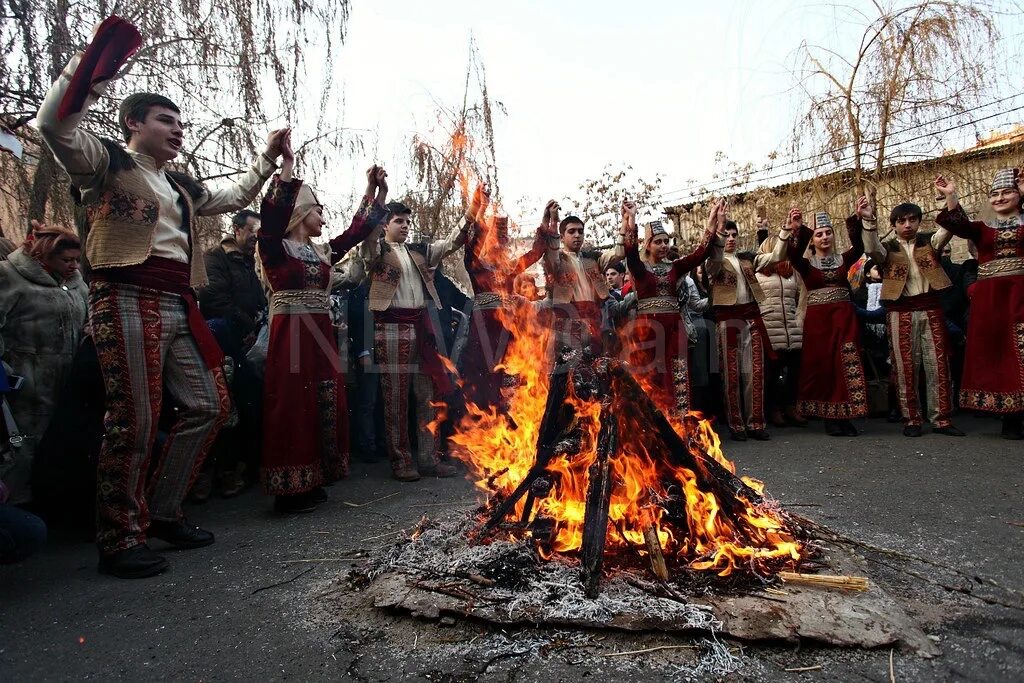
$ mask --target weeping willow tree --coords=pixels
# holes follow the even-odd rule
[[[996,50],[999,37],[996,24],[999,8],[985,0],[926,0],[908,3],[872,0],[867,11],[855,6],[837,5],[835,10],[839,26],[862,26],[854,50],[803,43],[798,51],[800,82],[809,104],[794,126],[792,155],[809,160],[804,173],[818,176],[837,169],[851,170],[852,191],[873,194],[885,168],[894,163],[935,156],[942,152],[943,132],[971,125],[973,109],[993,98],[999,85]]]
[[[316,143],[303,148],[300,160],[309,171],[323,170],[334,150],[358,144],[347,136],[338,119],[340,90],[332,80],[334,59],[345,38],[350,0],[101,0],[90,2],[63,0],[0,0],[0,122],[20,137],[27,151],[22,161],[0,153],[0,183],[9,203],[21,206],[24,218],[47,218],[63,222],[72,218],[67,184],[48,149],[26,123],[33,118],[47,90],[76,51],[84,48],[95,25],[113,13],[137,25],[145,42],[86,118],[85,127],[96,134],[119,139],[115,111],[125,95],[138,91],[162,92],[180,105],[187,126],[185,148],[177,162],[201,181],[241,173],[264,143],[268,127],[280,127],[313,109],[302,82],[312,60],[322,72],[322,81],[317,83],[318,118],[302,122],[316,132]]]
[[[488,91],[485,68],[475,41],[471,38],[461,103],[454,107],[438,101],[428,128],[412,137],[409,149],[409,161],[414,181],[403,201],[412,208],[417,233],[420,238],[432,238],[442,236],[452,229],[462,217],[464,203],[479,181],[490,187],[492,204],[501,205],[501,194],[495,152],[494,115],[504,113],[504,105],[492,99]]]

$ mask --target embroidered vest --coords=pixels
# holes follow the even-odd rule
[[[899,242],[894,239],[887,241],[884,245],[887,252],[883,273],[881,300],[894,301],[902,296],[910,271],[910,264]],[[915,262],[932,290],[941,290],[952,286],[949,278],[942,267],[938,254],[930,243],[932,233],[917,233],[913,253]]]
[[[576,272],[569,261],[569,257],[560,251],[558,272],[553,275],[548,274],[549,283],[553,304],[564,304],[572,302]],[[581,263],[585,272],[598,299],[598,303],[605,300],[609,293],[607,283],[601,275],[597,259],[593,257],[592,252],[581,252]]]
[[[723,259],[722,266],[711,279],[712,287],[712,301],[714,306],[731,306],[737,304],[737,287],[739,275],[729,261]],[[738,259],[744,280],[749,288],[754,301],[759,304],[764,302],[765,296],[756,277],[752,262],[746,259]]]
[[[372,266],[370,274],[369,311],[385,311],[391,303],[399,284],[402,274],[401,263],[396,253],[387,243],[381,241],[381,254]],[[433,282],[433,270],[428,265],[424,244],[407,244],[408,252],[420,275],[423,286],[436,307],[441,308],[440,299]]]
[[[113,142],[102,140],[110,159],[110,168],[101,186],[85,190],[76,198],[85,208],[89,226],[85,247],[86,256],[91,269],[140,265],[151,256],[155,230],[159,216],[159,201],[149,185],[143,172],[139,170],[126,152]],[[195,219],[194,200],[200,198],[203,187],[183,174],[166,172],[165,175],[183,199],[183,222],[188,224],[190,248],[200,243]],[[190,260],[190,285],[197,289],[208,284],[203,249],[192,248]]]

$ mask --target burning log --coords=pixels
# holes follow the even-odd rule
[[[609,360],[609,372],[615,380],[616,392],[622,392],[626,401],[640,410],[645,419],[649,421],[664,444],[674,465],[684,467],[693,472],[700,487],[715,494],[724,512],[733,522],[737,530],[744,535],[745,526],[742,521],[747,508],[742,499],[755,506],[763,502],[763,497],[713,458],[695,455],[688,445],[677,433],[666,417],[622,363]]]
[[[560,451],[556,446],[558,438],[566,421],[563,409],[568,392],[569,380],[569,373],[563,368],[552,375],[545,410],[539,430],[535,463],[516,489],[497,506],[482,529],[484,533],[494,529],[515,507],[520,498],[529,491],[534,482],[544,474],[547,466]]]
[[[611,459],[618,449],[618,420],[611,412],[610,406],[606,404],[602,408],[600,421],[601,425],[597,446],[597,457],[589,469],[589,482],[587,491],[581,553],[581,576],[586,596],[594,599],[599,591],[599,583],[608,528],[610,499],[613,485],[611,466]]]
[[[667,567],[658,536],[656,527],[652,524],[645,527],[643,532],[646,547],[648,552],[652,570],[656,577],[661,581],[667,581],[669,576]]]

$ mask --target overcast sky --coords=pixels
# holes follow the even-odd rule
[[[376,130],[365,137],[368,147],[365,158],[343,160],[335,187],[340,189],[356,183],[355,173],[374,160],[392,168],[393,194],[400,194],[405,180],[397,176],[413,133],[428,130],[435,100],[455,105],[461,98],[471,33],[477,42],[492,98],[503,103],[508,113],[496,122],[498,169],[507,206],[515,206],[522,197],[538,203],[548,196],[564,199],[579,197],[578,184],[599,174],[606,163],[629,163],[645,178],[662,172],[666,191],[687,187],[689,179],[709,180],[718,150],[738,161],[764,162],[769,153],[782,148],[798,112],[804,105],[792,72],[802,39],[847,52],[861,29],[842,22],[832,4],[795,1],[619,2],[568,0],[495,2],[456,0],[353,0],[347,38],[335,74],[344,84],[346,126]],[[1021,34],[1019,19],[1003,21],[1004,36],[1019,45]],[[1021,112],[984,125],[1024,120]],[[306,84],[315,94],[315,65]],[[666,204],[681,195],[666,195]]]

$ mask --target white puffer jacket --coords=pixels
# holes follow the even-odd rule
[[[778,274],[766,275],[759,272],[757,278],[766,300],[760,305],[761,314],[774,351],[798,350],[802,348],[803,320],[804,310],[800,303],[806,292],[799,274],[795,273],[786,278]]]

